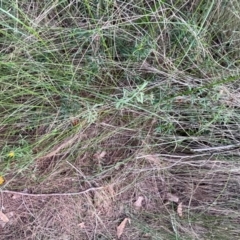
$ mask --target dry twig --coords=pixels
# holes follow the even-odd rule
[[[91,187],[93,188],[89,188],[83,191],[78,192],[62,193],[47,193],[37,194],[33,193],[21,192],[9,190],[2,190],[0,191],[1,193],[18,194],[23,196],[38,197],[43,197],[60,196],[71,196],[85,194],[91,191],[94,191],[99,190],[105,188],[103,187]]]

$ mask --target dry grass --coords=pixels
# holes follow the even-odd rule
[[[13,232],[21,239],[107,239],[116,239],[116,228],[126,216],[132,221],[125,229],[121,239],[169,239],[179,236],[189,236],[193,239],[206,239],[207,235],[210,239],[222,236],[227,240],[229,235],[237,237],[236,227],[239,223],[238,207],[239,183],[238,163],[227,163],[223,156],[190,156],[166,157],[151,155],[130,156],[128,161],[119,166],[110,168],[93,177],[92,173],[84,173],[84,168],[79,160],[79,165],[75,164],[71,171],[72,166],[66,163],[66,167],[62,165],[59,169],[69,171],[64,175],[54,167],[47,170],[52,174],[37,186],[33,184],[32,188],[28,185],[27,191],[34,191],[28,195],[2,193],[2,204],[5,213],[14,212],[13,217],[3,230],[4,238],[14,239]],[[135,208],[134,204],[140,195],[144,198],[141,208]],[[182,202],[183,218],[177,215],[177,205]],[[87,189],[93,187],[97,189],[77,195],[70,193]],[[40,196],[42,191],[51,193],[56,192],[59,196]],[[173,201],[169,194],[178,199]],[[30,196],[35,193],[40,195]],[[66,197],[64,193],[69,193]]]

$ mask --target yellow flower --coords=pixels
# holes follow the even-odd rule
[[[13,158],[15,155],[14,151],[10,151],[8,154],[8,158],[9,157]]]
[[[0,177],[0,185],[2,185],[5,181],[3,177],[1,175]]]

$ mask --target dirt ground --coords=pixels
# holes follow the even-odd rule
[[[120,192],[118,188],[123,184],[111,184],[98,189],[81,194],[65,196],[64,195],[50,196],[32,195],[25,192],[20,194],[10,193],[2,193],[0,202],[2,207],[2,211],[9,220],[6,222],[1,221],[1,239],[60,239],[65,240],[70,239],[152,239],[150,235],[145,230],[139,231],[138,227],[133,221],[145,212],[146,216],[141,218],[147,218],[143,221],[153,221],[147,216],[147,212],[166,212],[167,206],[164,205],[163,194],[159,193],[157,180],[153,178],[134,184],[131,189],[129,186],[122,187]],[[120,238],[117,238],[118,232],[117,228],[125,218],[127,221],[122,234]],[[158,226],[160,230],[162,226]]]

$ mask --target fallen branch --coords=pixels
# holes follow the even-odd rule
[[[238,144],[228,145],[224,146],[212,147],[197,149],[191,149],[191,151],[195,153],[200,152],[214,152],[227,151],[234,150],[240,147],[240,143],[236,143]]]
[[[0,190],[1,193],[18,194],[18,195],[34,197],[43,197],[60,196],[72,196],[85,194],[91,191],[94,191],[99,190],[105,188],[103,187],[94,187],[87,189],[83,191],[78,192],[62,193],[47,193],[37,194],[33,193],[21,192],[9,190]]]

